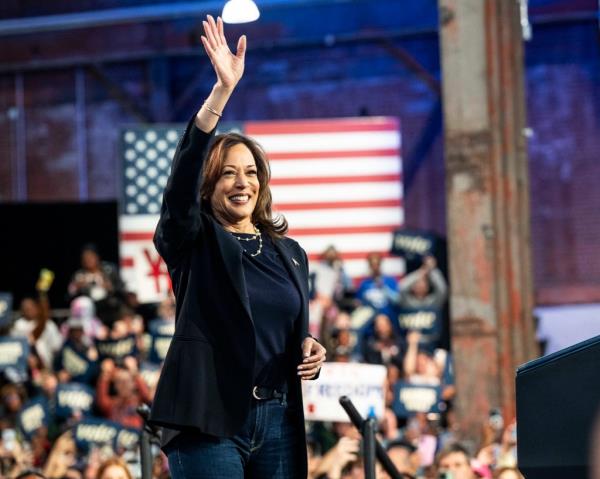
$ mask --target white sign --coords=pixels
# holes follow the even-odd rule
[[[339,403],[339,397],[344,396],[349,397],[360,414],[365,418],[374,413],[377,418],[382,418],[384,411],[384,386],[386,375],[386,367],[378,365],[351,363],[324,363],[319,379],[312,381],[303,381],[304,412],[306,420],[323,421],[350,422],[347,414]]]

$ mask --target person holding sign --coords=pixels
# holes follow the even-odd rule
[[[436,386],[441,386],[441,398],[448,401],[454,397],[456,391],[455,386],[444,382],[444,375],[446,363],[449,359],[446,350],[438,349],[433,353],[426,348],[419,348],[421,334],[417,331],[411,331],[407,336],[407,349],[403,361],[403,366],[405,378],[409,383],[416,384]]]
[[[437,267],[437,261],[434,256],[429,255],[424,258],[422,266],[418,269],[407,275],[400,281],[400,293],[398,303],[401,308],[441,308],[446,300],[448,287],[443,275]]]
[[[204,24],[203,44],[217,78],[209,96],[188,124],[175,154],[154,239],[155,246],[167,265],[177,301],[175,333],[166,356],[150,416],[150,422],[163,427],[163,448],[167,454],[173,478],[193,477],[212,478],[306,478],[306,453],[300,379],[316,379],[325,357],[325,348],[308,335],[308,262],[306,253],[297,243],[286,236],[287,223],[283,217],[272,217],[268,159],[260,146],[248,137],[234,133],[213,136],[227,102],[243,74],[247,37],[240,37],[235,55],[230,51],[225,38],[223,20],[208,16]]]
[[[105,359],[101,365],[101,373],[97,383],[97,404],[104,416],[126,427],[140,428],[144,425],[141,416],[137,414],[136,408],[143,403],[149,403],[151,399],[148,388],[139,372],[137,361],[134,357],[129,356],[124,359],[124,367],[117,367],[112,359]],[[117,394],[113,396],[109,394],[111,384]]]

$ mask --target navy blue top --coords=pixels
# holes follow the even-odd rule
[[[287,391],[286,374],[293,367],[291,347],[295,323],[301,313],[301,297],[269,235],[262,234],[263,245],[261,253],[254,257],[250,255],[256,253],[259,247],[259,238],[239,242],[245,251],[242,261],[256,337],[255,385],[274,388],[280,391]],[[255,235],[234,233],[239,238],[251,238]]]

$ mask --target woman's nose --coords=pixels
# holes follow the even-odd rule
[[[245,187],[249,184],[248,179],[248,177],[244,174],[243,173],[236,176],[236,186]]]

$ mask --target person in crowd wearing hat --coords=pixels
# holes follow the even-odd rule
[[[89,296],[78,296],[71,300],[69,307],[70,311],[69,318],[81,320],[83,327],[83,340],[87,343],[92,344],[94,340],[105,337],[107,333],[107,329],[97,317],[95,303]],[[67,320],[61,326],[61,332],[66,339],[68,333]]]
[[[308,334],[308,262],[306,253],[296,242],[286,236],[287,223],[283,217],[273,217],[269,182],[270,172],[266,154],[254,140],[236,133],[213,136],[226,103],[243,75],[247,37],[239,38],[236,54],[231,53],[225,39],[222,19],[209,16],[204,23],[203,45],[216,73],[217,80],[209,96],[188,124],[174,157],[154,241],[169,270],[177,303],[177,315],[175,332],[163,366],[150,416],[152,424],[163,426],[163,448],[168,453],[172,477],[295,479],[307,477],[307,458],[300,379],[315,379],[325,358],[326,349]]]

